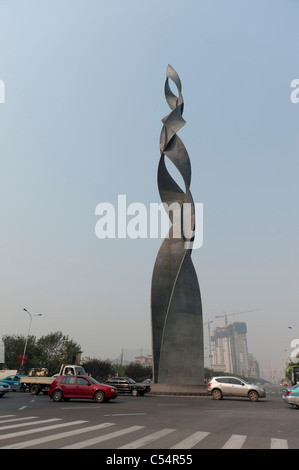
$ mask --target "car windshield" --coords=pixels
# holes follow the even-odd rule
[[[91,382],[95,384],[99,384],[101,382],[99,382],[95,379],[92,377],[88,377],[88,378]]]
[[[76,366],[75,369],[75,374],[78,375],[86,376],[87,374],[83,367],[79,366]]]
[[[133,379],[129,378],[125,378],[127,379],[129,383],[134,384],[136,383]]]
[[[290,388],[293,390],[299,387],[299,383],[296,384]]]

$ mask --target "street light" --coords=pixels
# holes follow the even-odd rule
[[[24,363],[24,359],[27,346],[28,339],[31,326],[32,321],[34,317],[38,316],[42,316],[42,314],[36,314],[32,316],[32,314],[25,308],[23,308],[24,311],[29,314],[30,318],[29,326],[25,343],[24,351],[23,353],[21,365],[20,369],[22,369]]]

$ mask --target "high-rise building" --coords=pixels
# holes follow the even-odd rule
[[[249,368],[250,372],[249,377],[256,378],[260,378],[260,374],[259,365],[256,359],[253,355],[249,353]]]
[[[212,334],[211,339],[212,369],[216,371],[227,372],[231,372],[233,368],[232,359],[232,355],[231,338],[228,332],[228,327],[223,327],[221,326],[216,328]]]
[[[226,326],[220,326],[215,329],[211,337],[212,359],[212,367],[215,371],[231,373],[248,377],[252,376],[252,362],[250,363],[249,355],[247,345],[247,336],[246,338],[247,330],[246,323],[242,322],[235,322]]]
[[[236,322],[228,326],[231,327],[231,335],[233,338],[232,345],[233,343],[233,372],[239,375],[247,376],[248,378],[249,372],[249,361],[247,343],[247,339],[246,335],[247,331],[246,323],[242,322]]]

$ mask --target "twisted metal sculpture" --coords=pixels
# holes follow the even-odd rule
[[[169,231],[162,244],[158,253],[153,271],[151,297],[154,382],[162,384],[188,384],[195,385],[203,383],[203,334],[201,296],[196,273],[191,258],[192,244],[195,228],[195,214],[194,203],[190,192],[191,172],[191,166],[188,154],[182,141],[177,135],[178,130],[184,125],[186,121],[182,118],[184,103],[181,91],[181,83],[178,74],[169,64],[167,68],[165,87],[165,96],[171,111],[162,121],[163,125],[160,138],[160,160],[158,168],[158,186],[161,199],[165,207],[169,206],[174,203],[179,204],[181,229],[184,224],[184,205],[191,207],[191,236],[186,238],[182,230],[179,237],[174,235],[174,214],[169,210],[168,215],[172,224]],[[170,160],[180,173],[184,181],[186,191],[182,190],[169,173],[165,164],[165,155]],[[170,78],[178,89],[178,97],[172,92],[169,83]]]

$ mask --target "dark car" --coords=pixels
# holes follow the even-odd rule
[[[50,398],[57,402],[63,400],[67,401],[71,398],[78,398],[92,399],[99,403],[106,402],[111,399],[115,399],[118,395],[117,389],[114,386],[102,384],[91,377],[83,376],[66,375],[57,377],[52,383],[50,389],[47,391]]]
[[[128,393],[133,395],[134,396],[142,396],[146,393],[150,392],[151,390],[150,386],[147,384],[141,384],[137,383],[132,379],[129,377],[114,377],[109,379],[104,383],[112,385],[117,388],[118,392],[121,393]]]

